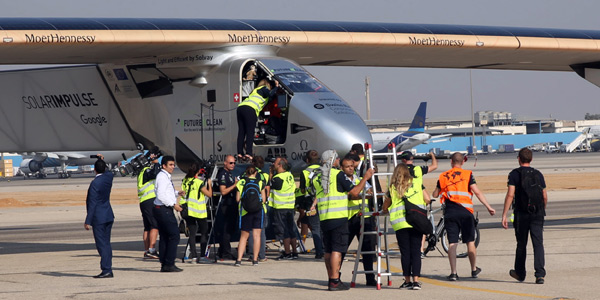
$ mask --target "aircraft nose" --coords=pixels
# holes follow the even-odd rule
[[[312,127],[312,130],[303,131],[301,138],[309,141],[308,146],[310,149],[314,149],[320,152],[330,149],[336,150],[340,155],[344,155],[350,150],[352,145],[356,143],[372,143],[372,137],[365,123],[357,113],[342,99],[336,94],[332,92],[323,92],[321,93],[295,93],[290,103],[290,123]]]

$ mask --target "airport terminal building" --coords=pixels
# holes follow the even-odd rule
[[[452,134],[448,138],[438,142],[419,145],[412,150],[416,153],[426,153],[433,149],[438,154],[449,153],[459,151],[472,153],[474,149],[478,153],[511,152],[524,147],[529,147],[535,151],[557,152],[590,151],[598,151],[600,147],[600,120],[590,120],[568,121],[549,118],[545,119],[526,117],[515,117],[509,112],[481,111],[475,113],[473,118],[468,117],[452,119],[427,119],[425,131],[433,136],[445,134]],[[398,131],[406,131],[410,125],[410,121],[386,120],[365,120],[371,132]]]

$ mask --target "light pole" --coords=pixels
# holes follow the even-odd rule
[[[370,120],[370,101],[369,88],[370,80],[368,76],[366,76],[365,79],[365,84],[366,88],[365,92],[366,96],[366,116],[367,120]]]
[[[474,155],[476,155],[475,140],[475,127],[474,114],[473,95],[472,75],[472,70],[469,70],[470,84],[470,97],[471,107],[472,127],[472,147],[471,149]]]

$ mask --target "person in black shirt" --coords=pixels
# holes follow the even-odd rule
[[[237,230],[238,210],[235,196],[237,191],[236,186],[238,179],[234,179],[232,172],[235,166],[236,161],[232,155],[227,155],[224,162],[224,167],[219,170],[217,174],[217,181],[221,195],[221,199],[219,205],[218,218],[215,225],[216,227],[216,233],[220,238],[219,248],[217,255],[223,259],[230,259],[234,260],[237,258],[231,252],[231,246],[230,244],[231,236],[235,234]]]
[[[507,215],[514,198],[514,225],[517,244],[514,267],[515,268],[510,270],[509,275],[519,281],[524,281],[526,277],[526,264],[528,234],[530,234],[533,246],[535,275],[537,284],[543,284],[546,273],[544,266],[545,264],[543,240],[543,228],[547,198],[546,185],[543,175],[538,171],[534,173],[538,178],[539,185],[543,188],[542,192],[543,198],[543,205],[534,209],[523,209],[522,202],[529,202],[529,198],[521,186],[521,172],[531,169],[530,164],[532,160],[532,151],[527,148],[523,148],[519,151],[518,160],[520,167],[511,171],[508,177],[508,188],[504,204],[504,208],[502,218],[502,226],[508,230],[508,224]]]

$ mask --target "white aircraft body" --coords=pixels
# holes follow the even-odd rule
[[[85,152],[47,152],[21,153],[23,159],[20,165],[20,171],[27,177],[35,176],[39,178],[43,178],[47,176],[44,172],[44,168],[49,168],[54,167],[60,178],[66,178],[71,177],[67,171],[67,166],[78,166],[93,165],[97,159],[95,158],[91,158],[92,155],[102,154],[106,163],[114,165],[125,159],[123,156],[130,157],[140,152],[138,151],[87,151]]]
[[[330,148],[344,154],[355,143],[371,142],[371,136],[361,117],[341,98],[300,66],[307,65],[511,69],[520,70],[573,71],[596,85],[600,85],[600,31],[471,26],[309,21],[182,19],[166,19],[0,18],[0,64],[67,64],[63,67],[0,72],[0,85],[3,97],[0,101],[0,152],[41,152],[134,150],[139,142],[147,149],[158,145],[166,154],[174,154],[178,165],[185,170],[188,163],[199,158],[222,160],[228,154],[236,153],[237,120],[236,108],[256,81],[243,79],[253,64],[257,70],[257,79],[268,77],[281,83],[276,108],[270,108],[260,115],[253,153],[267,157],[286,156],[296,172],[305,166],[301,159],[307,150],[314,149],[320,152]]]
[[[389,143],[396,145],[396,151],[399,152],[411,149],[424,143],[445,141],[445,137],[450,136],[450,134],[432,136],[424,131],[426,116],[426,112],[427,102],[421,102],[408,130],[405,132],[378,132],[372,133],[373,147],[378,152],[387,152]]]

